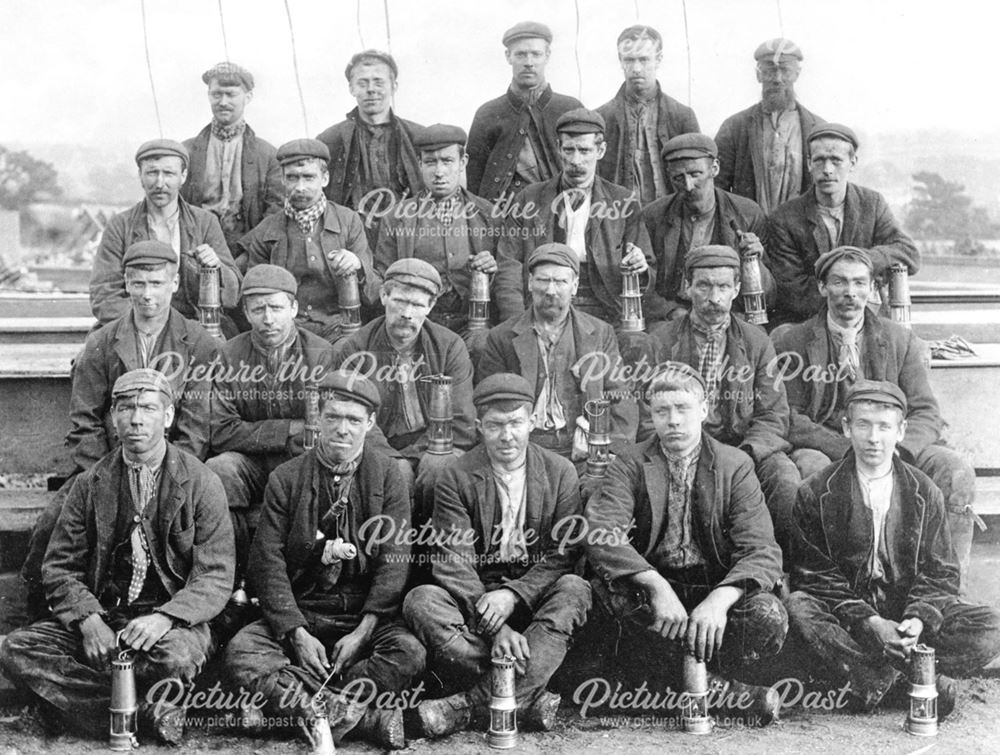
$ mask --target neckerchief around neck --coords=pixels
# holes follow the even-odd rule
[[[325,212],[327,205],[327,201],[324,195],[317,202],[304,210],[296,210],[291,204],[288,198],[285,199],[284,208],[284,214],[288,217],[296,222],[303,234],[307,235],[311,234],[317,221]]]
[[[246,126],[245,121],[242,120],[230,126],[225,126],[218,123],[213,119],[211,126],[211,134],[221,141],[226,142],[243,135]]]

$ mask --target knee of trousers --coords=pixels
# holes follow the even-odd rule
[[[427,650],[418,638],[409,632],[401,632],[393,639],[393,654],[395,658],[396,673],[402,677],[415,677],[423,672],[426,667],[427,659]]]
[[[746,612],[742,623],[750,632],[753,643],[760,648],[762,654],[769,653],[777,653],[783,644],[788,630],[789,617],[785,607],[777,596],[770,593],[759,593],[746,600]]]
[[[430,627],[439,627],[445,624],[445,617],[440,610],[442,602],[446,601],[453,602],[451,596],[445,589],[435,585],[420,585],[410,590],[403,601],[402,615],[406,625],[420,636],[427,633],[424,630]]]
[[[250,507],[250,491],[246,481],[241,474],[242,467],[249,461],[247,457],[237,452],[224,452],[206,461],[206,465],[219,477],[227,497],[229,508],[242,509]]]
[[[542,603],[535,612],[534,620],[551,632],[567,636],[571,635],[583,625],[592,606],[592,591],[589,583],[577,575],[565,574],[558,578]]]
[[[225,649],[223,659],[224,674],[236,684],[248,684],[291,663],[278,643],[271,634],[270,629],[262,619],[244,627],[230,640]]]
[[[803,636],[808,637],[812,635],[811,628],[818,623],[827,623],[831,621],[838,623],[835,616],[831,613],[825,603],[805,591],[798,590],[790,593],[784,600],[783,604],[787,614],[789,627]]]

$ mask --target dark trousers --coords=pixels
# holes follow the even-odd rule
[[[785,452],[775,452],[756,463],[755,470],[773,523],[775,538],[785,556],[787,563],[791,537],[795,529],[792,511],[802,479],[796,466]]]
[[[808,662],[819,675],[838,684],[850,681],[852,693],[867,706],[876,704],[905,670],[904,664],[894,665],[882,655],[881,648],[868,647],[854,627],[844,627],[823,601],[804,591],[794,591],[786,600],[791,632],[806,653]],[[938,671],[947,675],[964,676],[974,673],[1000,654],[1000,611],[990,607],[958,601],[943,611],[944,621],[937,632],[925,631],[920,638],[921,642],[935,648]]]
[[[404,602],[403,614],[407,623],[431,654],[432,666],[466,691],[473,707],[486,706],[490,693],[492,641],[472,632],[457,602],[445,589],[435,585],[422,585],[411,590]],[[562,663],[573,633],[584,623],[591,604],[590,588],[585,581],[574,575],[563,575],[552,584],[541,598],[533,613],[525,608],[513,614],[507,624],[527,638],[530,654],[524,674],[516,677],[515,694],[519,708],[528,708],[545,689],[550,679]]]
[[[0,650],[0,664],[10,680],[28,689],[57,711],[67,725],[96,736],[108,732],[111,681],[110,666],[97,671],[86,662],[81,632],[67,629],[57,620],[43,620],[9,634]],[[134,667],[138,697],[151,705],[159,701],[168,702],[181,697],[176,686],[158,688],[159,695],[146,695],[161,680],[174,679],[185,686],[193,682],[206,663],[213,650],[213,641],[207,623],[189,627],[180,627],[169,630],[149,652],[135,654]],[[126,620],[109,619],[109,626],[116,631],[124,627]]]
[[[48,544],[66,499],[79,473],[75,471],[65,482],[36,520],[31,532],[26,559],[21,571],[21,576],[27,587],[27,612],[30,620],[35,620],[50,616],[42,580],[41,571]]]

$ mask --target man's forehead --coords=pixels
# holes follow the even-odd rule
[[[180,157],[167,155],[143,158],[141,162],[141,169],[145,170],[149,169],[172,170],[179,172],[183,169],[183,162]]]
[[[667,166],[668,174],[677,175],[684,173],[692,172],[707,171],[709,167],[713,162],[713,158],[707,156],[700,158],[684,158],[668,161]]]
[[[421,149],[421,159],[426,161],[437,160],[449,157],[454,158],[458,158],[460,148],[458,144],[450,144],[438,149],[431,150]]]
[[[548,43],[542,37],[527,37],[513,41],[507,49],[511,55],[524,51],[541,52],[545,52],[548,48]]]
[[[270,293],[265,293],[249,294],[246,298],[246,303],[248,308],[252,308],[262,306],[289,306],[290,302],[287,294],[283,292],[274,292]]]
[[[321,160],[317,158],[305,157],[303,159],[288,163],[282,166],[283,173],[286,175],[293,173],[297,174],[309,172],[318,172],[322,170],[323,164]]]
[[[376,78],[389,80],[392,79],[392,72],[389,66],[385,63],[377,61],[366,61],[355,65],[351,73],[351,80]]]
[[[821,137],[810,141],[809,146],[811,155],[824,154],[836,154],[846,156],[850,154],[851,146],[849,142],[833,137]]]
[[[533,277],[540,278],[551,278],[559,280],[571,280],[573,276],[573,272],[570,268],[560,265],[549,263],[542,263],[535,266],[530,273]]]
[[[164,264],[161,269],[151,270],[144,270],[138,267],[131,266],[125,268],[125,273],[124,277],[127,282],[132,281],[155,282],[160,281],[166,281],[173,277],[169,269],[169,265]]]
[[[834,277],[834,276],[851,279],[857,278],[871,279],[871,272],[867,266],[861,262],[849,260],[837,260],[831,267],[827,277]]]
[[[403,284],[394,287],[388,295],[389,299],[395,302],[404,303],[409,303],[420,306],[429,306],[432,297],[427,291]]]
[[[141,405],[160,404],[159,398],[162,394],[157,390],[150,388],[145,388],[136,391],[115,397],[115,403],[119,405],[123,404],[128,405],[138,404]]]
[[[333,416],[345,416],[359,418],[366,418],[370,413],[369,409],[363,404],[359,402],[343,398],[331,397],[324,403],[323,414]]]
[[[666,389],[654,391],[650,397],[650,406],[659,405],[663,406],[679,404],[698,403],[701,399],[695,392],[678,388]]]
[[[729,266],[720,266],[716,267],[699,267],[693,268],[691,278],[694,283],[701,281],[712,282],[726,282],[731,283],[735,278],[736,268]]]
[[[565,147],[588,148],[596,147],[597,133],[592,133],[574,134],[560,133],[560,145]]]
[[[236,80],[227,80],[213,77],[208,85],[209,91],[220,90],[224,90],[228,92],[243,91],[247,91],[240,81]]]
[[[637,39],[627,39],[622,41],[618,46],[619,56],[654,56],[660,52],[657,48],[656,42],[648,37],[644,37]]]
[[[503,411],[492,407],[486,410],[482,418],[482,422],[507,423],[517,419],[524,419],[530,417],[531,413],[531,406],[526,403],[511,411]]]

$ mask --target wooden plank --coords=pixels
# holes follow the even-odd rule
[[[54,494],[42,489],[10,488],[1,488],[0,493],[0,532],[29,532],[38,516],[48,504]]]
[[[83,341],[79,343],[31,344],[22,343],[6,344],[0,349],[0,380],[16,380],[35,377],[58,378],[69,378],[71,361],[78,355],[83,345]],[[6,400],[0,397],[0,402]]]

